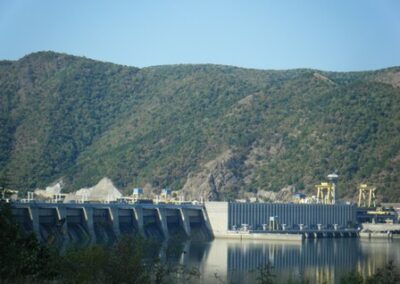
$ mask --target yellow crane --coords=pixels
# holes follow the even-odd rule
[[[359,193],[358,206],[361,207],[361,206],[366,207],[376,207],[376,196],[375,191],[376,193],[376,189],[375,187],[371,187],[366,184],[360,184],[358,188],[359,189]]]
[[[327,204],[335,204],[335,188],[332,184],[325,182],[323,182],[320,184],[314,186],[317,188],[317,197],[318,203]]]

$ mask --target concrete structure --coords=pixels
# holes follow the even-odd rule
[[[239,231],[235,230],[237,231],[229,231],[224,234],[218,236],[221,238],[227,239],[246,240],[266,240],[283,241],[285,242],[290,241],[301,241],[305,238],[305,234],[289,233],[283,233],[285,232],[279,233],[273,232],[265,233],[261,233],[254,231]]]
[[[357,236],[358,230],[354,227],[357,223],[356,216],[356,207],[349,205],[300,204],[257,203],[239,203],[217,202],[206,202],[205,207],[210,220],[210,224],[215,237],[245,239],[251,239],[258,238],[262,239],[295,240],[300,240],[304,238],[333,237]],[[293,236],[294,233],[301,236]]]
[[[209,222],[214,236],[217,237],[224,235],[227,232],[228,228],[228,202],[206,202],[205,207],[207,214],[209,218]]]
[[[377,224],[371,223],[363,223],[362,225],[362,229],[360,233],[360,237],[365,238],[391,238],[395,237],[395,238],[400,236],[400,224],[395,224],[375,223]]]
[[[336,196],[338,196],[337,191],[337,182],[339,177],[336,173],[331,173],[333,174],[329,174],[327,177],[330,182],[332,186],[332,204],[335,204],[336,202]]]
[[[163,240],[180,235],[189,239],[199,239],[206,240],[211,238],[210,226],[202,206],[187,204],[182,205],[162,204],[157,205],[153,204],[103,203],[56,203],[31,202],[27,203],[12,203],[12,214],[25,231],[33,231],[41,241],[62,243],[66,242],[83,243],[110,243],[114,241],[122,234],[137,234],[149,238]]]
[[[172,204],[128,203],[124,202],[106,203],[48,203],[31,201],[26,203],[13,203],[13,215],[24,230],[35,232],[41,241],[65,243],[64,241],[84,243],[111,243],[122,234],[137,234],[147,238],[165,240],[179,236],[194,240],[209,240],[212,236],[217,237],[241,239],[288,240],[299,240],[306,238],[357,236],[358,230],[354,227],[356,223],[356,207],[347,205],[299,204],[248,203],[208,202],[204,205],[182,204],[178,205]]]
[[[300,224],[303,224],[305,228],[317,228],[317,224],[321,224],[325,227],[333,228],[334,224],[346,228],[350,225],[354,225],[357,223],[356,218],[356,207],[348,205],[335,205],[313,204],[298,204],[276,203],[228,203],[228,229],[232,229],[236,225],[238,229],[242,224],[248,224],[254,230],[263,229],[263,224],[268,224],[270,217],[275,217],[280,225],[285,224],[287,228],[296,228],[300,229]]]

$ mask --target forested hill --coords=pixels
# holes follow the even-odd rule
[[[327,174],[336,171],[340,176],[340,196],[352,197],[359,182],[366,182],[377,186],[383,200],[400,201],[400,67],[368,72],[339,73],[305,69],[282,71],[255,70],[216,65],[185,65],[159,66],[140,69],[51,52],[39,52],[24,57],[17,61],[0,61],[0,175],[8,181],[9,186],[23,191],[45,186],[62,177],[69,191],[93,185],[105,175],[128,194],[133,187],[185,189],[194,196],[198,186],[203,195],[213,198],[224,199],[243,195],[247,192],[278,191],[284,187],[293,186],[298,190],[314,191],[314,184],[324,180]]]

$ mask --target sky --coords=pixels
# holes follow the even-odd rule
[[[400,0],[278,0],[274,1],[240,0],[146,0],[141,1],[61,0],[0,0],[0,59],[16,60],[32,52],[50,50],[126,65],[140,67],[169,64],[194,63],[204,63],[221,64],[260,69],[277,69],[310,68],[333,71],[353,71],[377,69],[393,66],[400,66]]]

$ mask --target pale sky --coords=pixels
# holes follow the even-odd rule
[[[126,65],[141,67],[156,65],[187,63],[204,63],[223,64],[262,69],[312,68],[335,71],[351,71],[377,69],[392,66],[400,66],[400,0],[325,0],[243,1],[212,0],[97,1],[13,0],[0,0],[0,59],[17,59],[36,51],[51,50]]]

